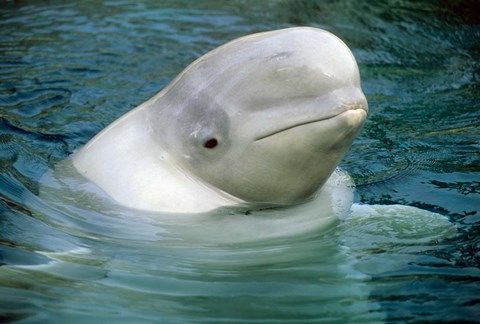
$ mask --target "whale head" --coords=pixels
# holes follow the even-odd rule
[[[187,68],[166,90],[149,109],[149,123],[157,141],[168,151],[173,153],[178,164],[207,183],[245,201],[287,204],[307,198],[325,182],[341,160],[359,131],[366,117],[367,103],[360,87],[359,71],[353,55],[344,43],[335,36],[325,31],[311,28],[292,28],[284,30],[256,34],[239,39],[218,48],[202,57]]]
[[[161,211],[204,211],[239,202],[254,202],[280,204],[290,204],[304,200],[322,186],[333,172],[363,125],[368,109],[365,97],[361,89],[358,67],[350,50],[340,39],[328,32],[319,29],[302,27],[259,33],[240,38],[217,48],[201,57],[189,66],[161,92],[109,126],[73,156],[73,163],[78,171],[101,188],[116,201],[133,208]]]

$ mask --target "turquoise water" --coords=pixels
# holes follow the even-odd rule
[[[480,226],[479,205],[480,97],[479,93],[480,29],[476,1],[398,1],[376,2],[338,1],[330,5],[321,1],[245,1],[84,1],[76,3],[4,2],[0,10],[0,321],[49,322],[143,322],[353,322],[477,321],[480,314]],[[155,94],[193,60],[224,42],[254,32],[293,26],[308,25],[327,29],[345,40],[357,58],[370,107],[369,120],[340,166],[351,174],[357,186],[354,200],[358,203],[413,206],[426,210],[377,208],[377,215],[340,221],[327,229],[292,236],[222,244],[214,238],[226,232],[211,221],[207,233],[183,226],[163,227],[146,217],[121,217],[110,210],[79,209],[73,200],[54,207],[39,197],[39,178],[115,119]],[[440,219],[429,212],[439,213],[447,218]],[[393,211],[402,217],[387,217]]]

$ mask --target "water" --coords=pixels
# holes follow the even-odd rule
[[[62,3],[4,2],[0,9],[0,265],[0,320],[32,322],[92,321],[221,322],[356,322],[477,321],[480,314],[479,191],[479,135],[480,114],[479,93],[480,31],[476,1],[394,1],[361,3],[341,0],[331,4],[320,1],[244,1],[126,1]],[[324,229],[306,233],[238,242],[233,239],[223,245],[218,237],[229,229],[229,219],[217,222],[211,219],[199,230],[191,226],[161,226],[148,216],[120,217],[114,208],[101,210],[79,208],[66,194],[56,206],[38,196],[41,177],[113,120],[155,94],[194,59],[229,40],[254,32],[292,26],[309,25],[327,29],[344,39],[358,60],[371,111],[364,129],[341,165],[357,183],[354,201],[372,206],[354,205],[353,216]],[[408,206],[380,207],[375,204]]]

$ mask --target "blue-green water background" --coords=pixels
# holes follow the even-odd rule
[[[56,319],[83,320],[191,322],[234,321],[349,322],[367,321],[478,321],[480,313],[480,216],[479,212],[480,130],[480,32],[477,1],[467,1],[319,1],[144,1],[65,2],[17,1],[0,3],[0,265],[0,320],[52,321]],[[38,178],[115,119],[155,94],[192,61],[219,45],[248,33],[306,24],[327,29],[344,40],[357,58],[370,108],[369,120],[341,165],[357,182],[356,202],[412,205],[444,215],[458,228],[458,235],[429,248],[411,241],[394,251],[374,246],[356,256],[357,267],[369,277],[350,278],[358,287],[369,286],[367,295],[343,291],[353,283],[335,277],[322,278],[322,272],[339,254],[329,235],[265,245],[230,247],[229,254],[217,247],[193,251],[187,247],[167,251],[144,246],[137,232],[124,241],[98,231],[82,232],[66,223],[35,216],[25,202],[26,193],[38,194]],[[41,264],[48,258],[34,251],[62,251],[81,246],[98,252],[92,256],[65,256],[65,264],[53,272],[8,266]],[[382,257],[395,255],[396,266],[382,268]],[[95,225],[115,232],[114,225]]]

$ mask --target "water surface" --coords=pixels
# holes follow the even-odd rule
[[[479,77],[480,47],[479,7],[475,1],[376,1],[364,3],[342,0],[332,4],[321,1],[142,1],[69,2],[5,2],[0,11],[0,320],[18,320],[28,322],[76,321],[237,322],[355,322],[478,321],[480,296],[479,135],[480,118]],[[205,240],[188,227],[166,228],[147,218],[120,217],[111,210],[80,209],[65,196],[62,207],[53,207],[38,197],[40,177],[114,120],[159,91],[193,60],[219,45],[248,33],[307,24],[326,29],[343,38],[357,58],[370,107],[369,120],[341,165],[356,181],[356,203],[415,206],[428,212],[395,209],[406,218],[388,217],[392,209],[377,210],[377,215],[340,221],[327,229],[299,235],[239,243],[219,244],[215,237],[223,231],[212,222]],[[447,224],[429,213],[443,214]]]

